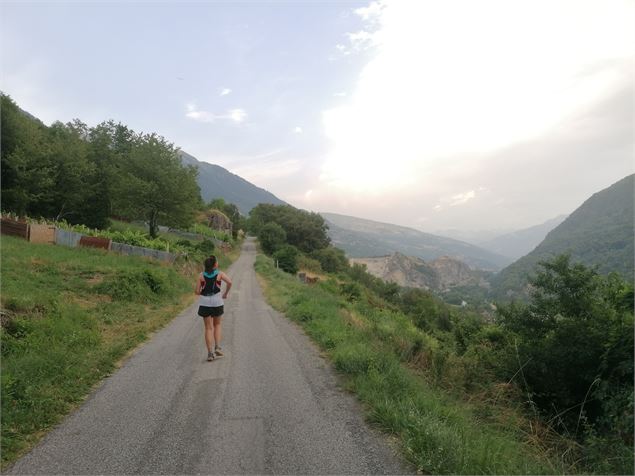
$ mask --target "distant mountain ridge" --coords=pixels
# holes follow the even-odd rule
[[[508,257],[514,260],[518,259],[530,252],[543,241],[549,232],[555,228],[567,218],[567,215],[560,215],[541,224],[501,235],[485,241],[474,243],[477,245],[492,252]]]
[[[220,166],[201,161],[180,149],[179,154],[184,165],[195,165],[199,169],[198,182],[203,200],[208,202],[215,198],[223,198],[226,202],[233,203],[237,206],[241,214],[247,215],[251,209],[260,203],[267,203],[277,205],[287,204],[271,193],[251,183],[239,176],[232,173]]]
[[[442,256],[448,256],[461,260],[473,268],[487,270],[499,270],[504,266],[510,263],[509,259],[473,245],[460,241],[423,232],[410,228],[348,216],[330,213],[320,213],[329,227],[328,233],[334,245],[344,250],[350,258],[360,258],[384,256],[399,252],[405,255],[418,257],[426,261],[432,261]]]
[[[531,252],[503,270],[492,279],[493,293],[497,298],[512,297],[521,293],[527,283],[527,278],[533,271],[538,262],[563,253],[570,253],[573,262],[580,262],[588,266],[597,267],[599,273],[619,272],[626,280],[634,281],[634,203],[635,175],[630,175],[590,197],[562,223],[548,234],[542,243]]]

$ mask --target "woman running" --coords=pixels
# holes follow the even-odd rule
[[[204,270],[199,276],[196,285],[196,294],[200,295],[198,315],[202,317],[204,321],[205,342],[208,350],[207,360],[211,361],[224,355],[220,346],[221,338],[221,321],[224,310],[224,301],[228,296],[229,291],[232,286],[232,280],[223,272],[218,270],[218,265],[216,257],[212,255],[204,261]],[[225,292],[221,294],[221,285],[224,280],[226,284]]]

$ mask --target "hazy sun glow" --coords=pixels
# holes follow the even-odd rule
[[[436,2],[406,1],[378,5],[357,13],[375,27],[371,38],[358,32],[352,40],[364,37],[364,45],[375,44],[375,55],[360,74],[356,89],[342,106],[323,112],[323,124],[330,146],[321,177],[325,186],[360,191],[402,188],[421,183],[427,170],[450,158],[485,153],[545,134],[560,122],[602,98],[627,77],[619,62],[633,54],[629,23],[633,17],[633,2],[536,1],[523,3],[502,1],[473,2],[468,0]]]

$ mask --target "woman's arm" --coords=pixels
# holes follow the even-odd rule
[[[205,285],[205,281],[201,273],[199,276],[195,285],[195,293],[196,295],[200,295],[201,292]]]
[[[224,292],[222,296],[223,299],[226,299],[230,290],[232,286],[232,282],[230,278],[223,272],[221,272],[220,275],[220,279],[226,283],[226,287]]]

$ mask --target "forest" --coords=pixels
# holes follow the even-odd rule
[[[91,128],[77,119],[66,124],[55,122],[49,127],[23,112],[9,96],[2,94],[1,99],[1,127],[2,209],[13,213],[85,225],[92,228],[106,228],[111,217],[147,221],[151,238],[157,236],[159,224],[185,228],[193,224],[196,212],[202,205],[199,188],[196,181],[197,169],[183,166],[174,145],[155,133],[137,133],[121,123],[106,121]]]

